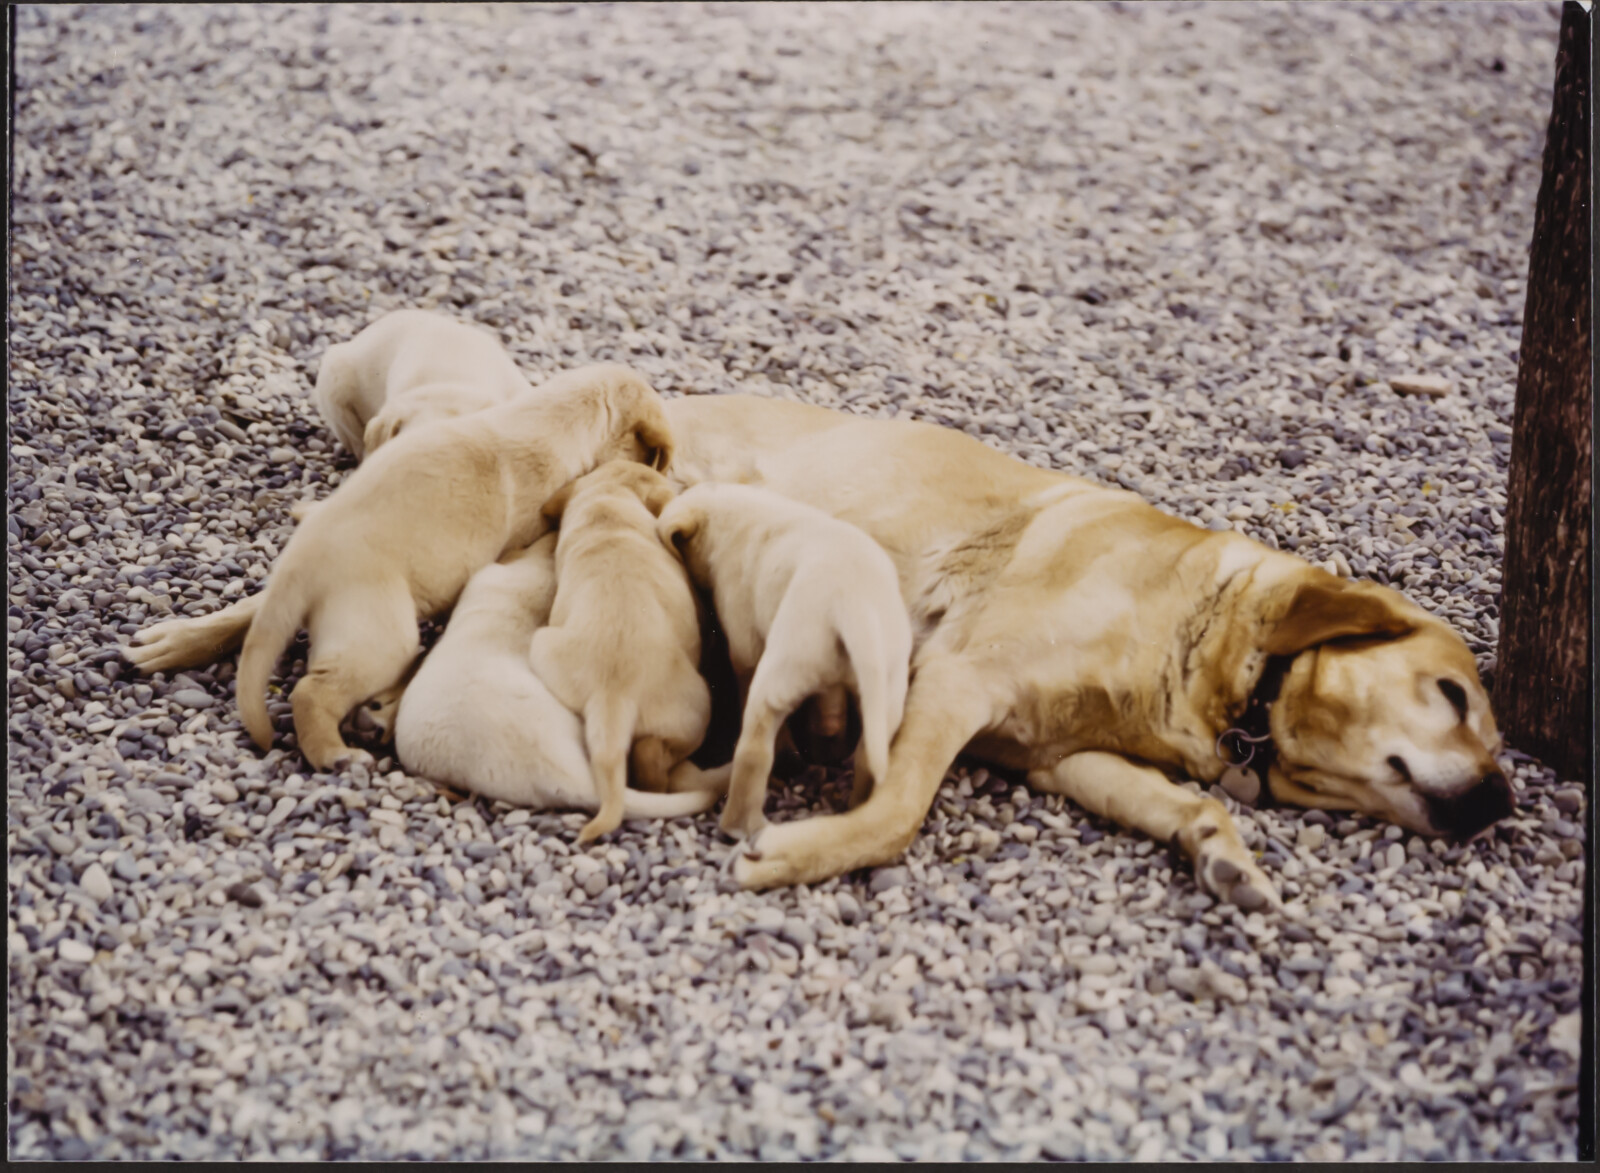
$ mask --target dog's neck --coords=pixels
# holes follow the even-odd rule
[[[1214,593],[1197,607],[1177,641],[1184,650],[1177,691],[1186,698],[1181,710],[1186,714],[1179,727],[1185,769],[1199,781],[1211,783],[1243,755],[1240,745],[1268,746],[1268,741],[1247,742],[1231,737],[1233,757],[1219,752],[1218,742],[1227,732],[1241,727],[1250,738],[1266,736],[1268,702],[1275,697],[1287,668],[1264,650],[1265,635],[1275,625],[1287,600],[1283,585],[1290,558],[1250,543],[1234,542],[1218,556]]]
[[[1273,655],[1266,658],[1261,672],[1242,709],[1230,727],[1220,732],[1216,740],[1217,758],[1228,764],[1219,782],[1237,800],[1256,806],[1274,806],[1275,802],[1269,779],[1270,771],[1277,755],[1270,724],[1271,710],[1295,657],[1287,655]]]

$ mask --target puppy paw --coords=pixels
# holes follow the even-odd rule
[[[194,666],[196,652],[193,620],[175,619],[156,624],[133,634],[129,643],[122,646],[123,657],[142,672],[149,674],[174,668]]]
[[[388,742],[392,735],[393,722],[403,692],[401,688],[395,687],[375,696],[353,710],[350,723],[356,731],[380,744]]]
[[[305,755],[308,761],[318,772],[335,772],[348,769],[357,765],[364,766],[370,770],[375,767],[376,761],[372,754],[362,749],[351,747],[344,747],[325,753],[313,754],[307,751]]]
[[[765,827],[769,825],[764,815],[759,809],[749,810],[736,809],[731,799],[719,820],[719,826],[723,833],[733,838],[749,842],[759,835]]]
[[[743,889],[752,890],[795,883],[795,869],[785,855],[786,842],[793,837],[792,831],[785,831],[789,824],[767,824],[755,835],[736,845],[730,854],[733,878]]]
[[[621,823],[620,815],[610,819],[603,813],[597,815],[584,825],[577,837],[576,842],[578,846],[583,846],[616,829]]]

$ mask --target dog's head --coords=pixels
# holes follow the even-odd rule
[[[1370,583],[1351,583],[1316,570],[1283,590],[1289,602],[1269,628],[1264,651],[1293,658],[1271,713],[1271,731],[1278,754],[1267,779],[1276,799],[1302,806],[1359,811],[1426,834],[1470,838],[1513,811],[1512,791],[1496,758],[1503,745],[1471,653],[1453,629],[1390,590]]]

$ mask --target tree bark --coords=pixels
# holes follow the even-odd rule
[[[1591,453],[1592,449],[1590,107],[1590,15],[1570,0],[1563,7],[1553,100],[1535,216],[1516,392],[1509,478],[1499,642],[1493,700],[1501,729],[1511,745],[1540,759],[1566,777],[1589,779],[1592,750],[1593,699],[1591,679]]]

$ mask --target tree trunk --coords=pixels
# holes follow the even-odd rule
[[[1591,685],[1591,447],[1592,443],[1589,77],[1589,14],[1570,0],[1563,8],[1553,101],[1536,209],[1519,364],[1505,522],[1506,542],[1494,703],[1500,727],[1511,746],[1535,756],[1568,778],[1588,778],[1591,764],[1593,708]]]
[[[1569,0],[1563,7],[1553,99],[1535,215],[1516,394],[1506,516],[1506,543],[1494,701],[1500,727],[1511,744],[1535,755],[1566,777],[1590,780],[1593,738],[1591,548],[1592,388],[1591,325],[1590,14]],[[1578,1158],[1592,1161],[1594,1153],[1594,972],[1586,964],[1582,983]],[[1592,934],[1591,884],[1583,884],[1583,922]],[[1586,873],[1594,863],[1586,850]]]

